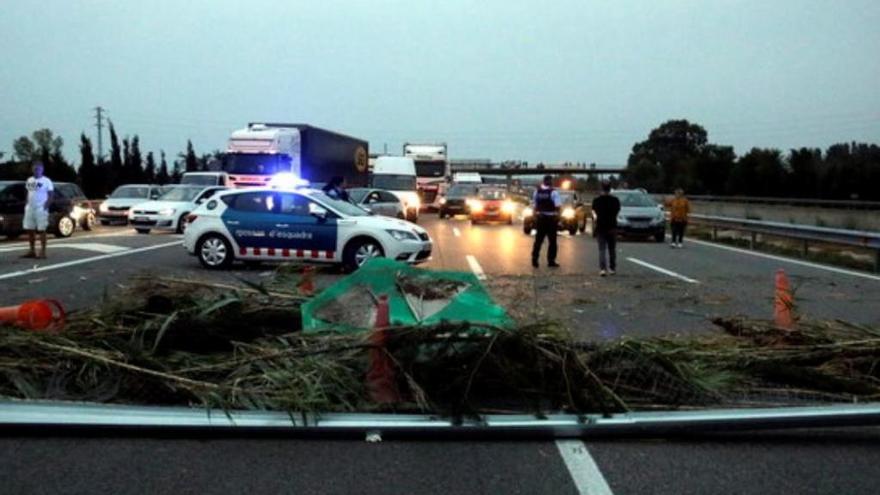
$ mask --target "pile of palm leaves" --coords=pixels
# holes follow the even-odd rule
[[[797,403],[806,400],[872,400],[880,394],[880,333],[877,329],[838,322],[799,322],[797,330],[785,331],[765,322],[734,319],[715,321],[719,330],[698,337],[630,339],[598,344],[576,344],[565,330],[551,323],[477,332],[466,324],[445,324],[428,328],[391,328],[382,347],[364,335],[321,334],[305,336],[299,332],[301,298],[289,291],[258,286],[235,287],[162,279],[144,282],[123,297],[73,315],[62,333],[40,333],[0,327],[0,395],[8,397],[160,405],[180,405],[294,411],[421,411],[455,415],[488,412],[611,412],[636,409]],[[398,402],[376,404],[365,376],[377,352],[390,363]]]

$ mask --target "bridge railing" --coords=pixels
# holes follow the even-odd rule
[[[837,200],[833,200],[809,198],[779,198],[767,197],[733,196],[695,195],[687,195],[689,199],[695,201],[729,203],[761,204],[772,205],[815,207],[837,209],[880,210],[880,201]],[[656,200],[661,201],[674,195],[670,193],[668,194],[651,194]]]
[[[758,234],[784,238],[794,239],[802,241],[802,253],[806,256],[810,243],[822,243],[849,246],[873,250],[875,253],[874,270],[880,272],[880,232],[875,232],[832,228],[777,222],[695,214],[691,214],[689,218],[691,222],[712,228],[712,238],[717,239],[719,230],[731,230],[745,232],[750,234],[750,248],[755,249]]]

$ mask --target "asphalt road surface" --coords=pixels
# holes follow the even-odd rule
[[[77,437],[46,434],[22,436],[8,430],[0,438],[0,473],[6,493],[158,493],[254,492],[353,493],[875,493],[880,477],[880,432],[873,429],[717,435],[657,440],[518,441],[514,442],[415,440],[368,443],[358,440],[302,440],[283,438],[180,438],[87,434]],[[583,340],[639,335],[713,331],[708,319],[714,315],[742,314],[764,318],[772,316],[774,273],[782,267],[792,280],[799,312],[806,317],[842,319],[880,325],[880,276],[806,263],[692,241],[680,250],[645,240],[620,242],[617,276],[599,278],[595,242],[589,234],[570,236],[560,233],[558,261],[563,267],[533,269],[529,263],[532,240],[518,225],[471,225],[463,219],[441,220],[427,214],[422,220],[435,242],[434,257],[425,267],[472,271],[483,278],[495,297],[522,319],[552,317],[568,323]],[[240,278],[258,280],[271,274],[271,266],[252,267],[238,266],[226,272],[208,272],[182,250],[179,236],[171,234],[140,235],[119,227],[79,233],[69,239],[51,239],[48,260],[21,259],[27,244],[19,240],[0,242],[0,306],[36,297],[57,298],[70,308],[84,308],[130,284],[135,276],[199,277],[234,283]],[[332,283],[342,275],[331,271],[321,274],[318,287]]]

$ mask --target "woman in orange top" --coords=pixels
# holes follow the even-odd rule
[[[690,205],[688,199],[684,196],[683,189],[679,188],[675,190],[675,197],[669,202],[671,228],[672,232],[672,241],[669,247],[676,248],[682,248],[683,238],[687,223],[690,210]]]

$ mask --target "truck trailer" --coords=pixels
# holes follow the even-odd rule
[[[290,175],[313,184],[323,184],[336,176],[342,176],[350,187],[365,186],[368,182],[368,142],[363,140],[306,124],[251,122],[246,128],[233,131],[229,139],[226,153],[220,158],[222,170],[228,174],[232,187],[255,187],[268,185],[278,174]]]

